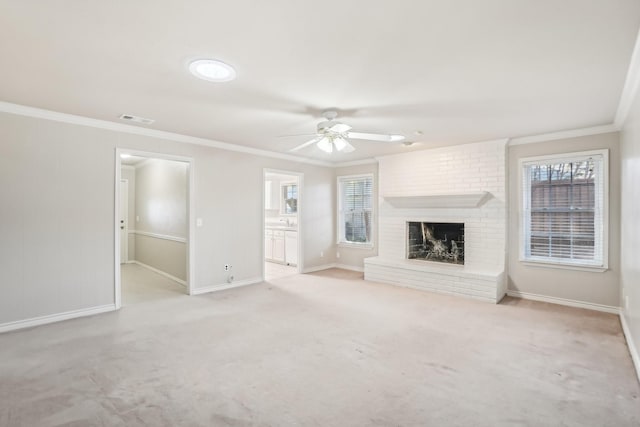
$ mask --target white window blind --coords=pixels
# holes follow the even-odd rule
[[[338,178],[339,194],[339,230],[338,243],[344,243],[367,244],[371,243],[372,223],[373,176],[369,175],[365,176],[346,176]]]
[[[605,226],[606,228],[605,189],[606,175],[605,154],[577,154],[573,155],[522,162],[523,228],[523,260],[593,267],[606,267]]]

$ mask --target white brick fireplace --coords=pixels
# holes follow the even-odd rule
[[[506,140],[501,140],[421,151],[379,158],[379,200],[378,219],[379,229],[378,256],[365,259],[365,279],[438,292],[462,295],[497,303],[506,293],[505,267],[506,249]],[[407,221],[447,223],[464,223],[464,266],[429,261],[406,259]]]

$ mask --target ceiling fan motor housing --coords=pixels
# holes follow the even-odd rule
[[[340,152],[349,153],[356,149],[350,144],[349,139],[363,139],[372,141],[387,142],[394,142],[403,140],[405,136],[399,135],[391,135],[367,133],[351,132],[352,127],[336,120],[338,114],[334,109],[323,112],[323,116],[326,120],[317,124],[317,132],[316,137],[290,150],[291,151],[297,151],[310,145],[315,144],[323,151],[330,153],[335,150]]]

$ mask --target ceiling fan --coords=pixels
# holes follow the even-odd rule
[[[349,139],[357,139],[366,140],[374,142],[399,142],[405,139],[404,135],[392,134],[377,134],[371,133],[351,132],[352,127],[346,124],[336,121],[337,115],[337,111],[333,110],[323,111],[323,117],[327,120],[318,123],[316,133],[314,138],[288,151],[294,152],[316,143],[318,148],[327,153],[332,153],[334,150],[339,152],[348,153],[352,152],[356,149],[350,144]]]

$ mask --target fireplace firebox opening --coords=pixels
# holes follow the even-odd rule
[[[446,223],[424,222],[407,222],[407,259],[422,260],[464,265],[464,223]]]

